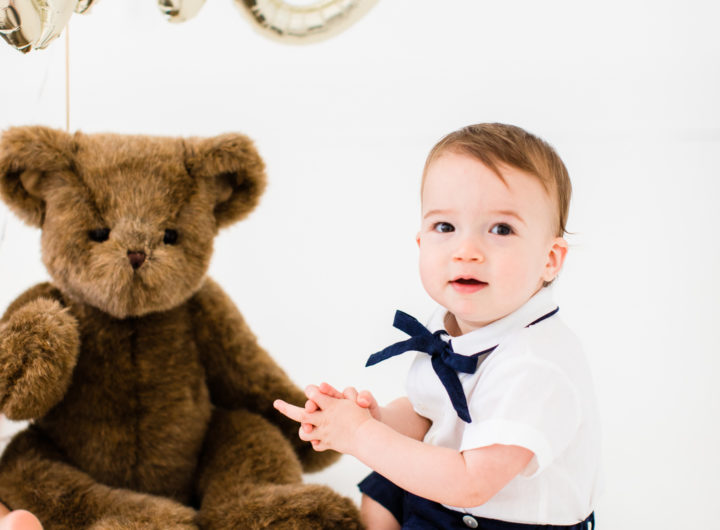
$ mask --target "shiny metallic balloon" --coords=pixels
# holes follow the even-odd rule
[[[93,6],[97,4],[100,0],[79,0],[75,8],[75,12],[80,14],[85,13]]]
[[[11,45],[25,54],[33,49],[42,49],[61,34],[78,3],[78,0],[0,0],[0,35]]]
[[[167,17],[170,22],[183,22],[195,16],[206,0],[158,0],[158,6],[160,9]]]
[[[12,46],[25,53],[31,50],[32,45],[40,36],[42,32],[42,23],[40,14],[29,0],[22,1],[10,0],[0,0],[0,35]]]
[[[43,24],[43,30],[41,35],[37,42],[33,47],[39,49],[43,49],[52,41],[59,36],[65,28],[77,4],[77,0],[34,0],[40,11]]]
[[[239,8],[249,17],[256,29],[260,30],[263,34],[274,39],[289,43],[307,43],[327,39],[343,31],[353,24],[372,8],[378,0],[327,0],[319,1],[306,5],[298,5],[282,0],[234,0]]]
[[[326,39],[341,32],[354,23],[375,5],[378,0],[323,0],[301,6],[284,0],[234,0],[240,9],[251,21],[254,27],[267,36],[288,43],[305,43]],[[25,53],[31,50],[44,48],[61,34],[73,12],[83,13],[100,0],[0,0],[0,35],[11,45]],[[157,0],[160,9],[173,22],[182,22],[195,16],[206,0]]]

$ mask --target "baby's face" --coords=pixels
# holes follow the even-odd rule
[[[417,238],[420,250],[420,272],[423,285],[432,298],[455,315],[458,329],[447,329],[451,334],[466,333],[506,316],[521,306],[548,281],[552,280],[560,270],[568,246],[563,238],[554,236],[556,207],[538,179],[517,169],[504,166],[499,167],[505,182],[479,160],[464,154],[448,151],[432,162],[427,171],[422,196],[422,225]]]

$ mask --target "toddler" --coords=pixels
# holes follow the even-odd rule
[[[421,191],[422,219],[417,238],[422,286],[440,306],[426,328],[405,313],[397,312],[394,325],[412,337],[369,357],[369,365],[406,351],[418,352],[407,377],[407,396],[380,408],[371,394],[349,388],[341,393],[326,383],[306,388],[308,400],[303,409],[278,400],[275,405],[281,413],[301,423],[300,436],[318,450],[331,449],[355,456],[375,471],[361,483],[363,520],[370,529],[468,528],[497,529],[554,528],[591,529],[594,524],[593,510],[599,475],[599,423],[590,371],[577,337],[562,322],[551,284],[563,266],[568,247],[564,237],[571,189],[566,167],[549,144],[517,127],[501,124],[478,124],[449,134],[432,149],[426,161]]]

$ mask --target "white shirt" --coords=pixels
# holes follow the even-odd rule
[[[419,353],[411,366],[407,383],[408,396],[416,412],[433,421],[424,442],[463,451],[498,444],[521,446],[533,452],[534,456],[527,468],[485,504],[471,509],[447,507],[482,517],[518,523],[569,525],[582,521],[592,512],[600,478],[600,443],[599,420],[589,366],[578,339],[563,323],[559,313],[529,327],[525,326],[556,308],[551,288],[543,288],[515,312],[484,327],[458,337],[448,337],[455,353],[471,355],[497,345],[496,349],[485,357],[474,374],[458,373],[467,399],[472,422],[468,424],[458,417],[446,391],[432,367],[430,355]],[[427,329],[433,332],[443,328],[447,310],[441,308],[431,319]]]

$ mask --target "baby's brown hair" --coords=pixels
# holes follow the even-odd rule
[[[445,136],[433,147],[427,158],[423,173],[423,185],[429,165],[446,152],[452,151],[468,155],[477,159],[496,173],[500,179],[504,180],[498,165],[505,165],[518,169],[539,179],[547,193],[556,200],[558,211],[556,227],[556,235],[562,237],[566,232],[566,225],[572,188],[567,169],[553,147],[541,139],[516,126],[498,123],[482,123],[464,127]]]

